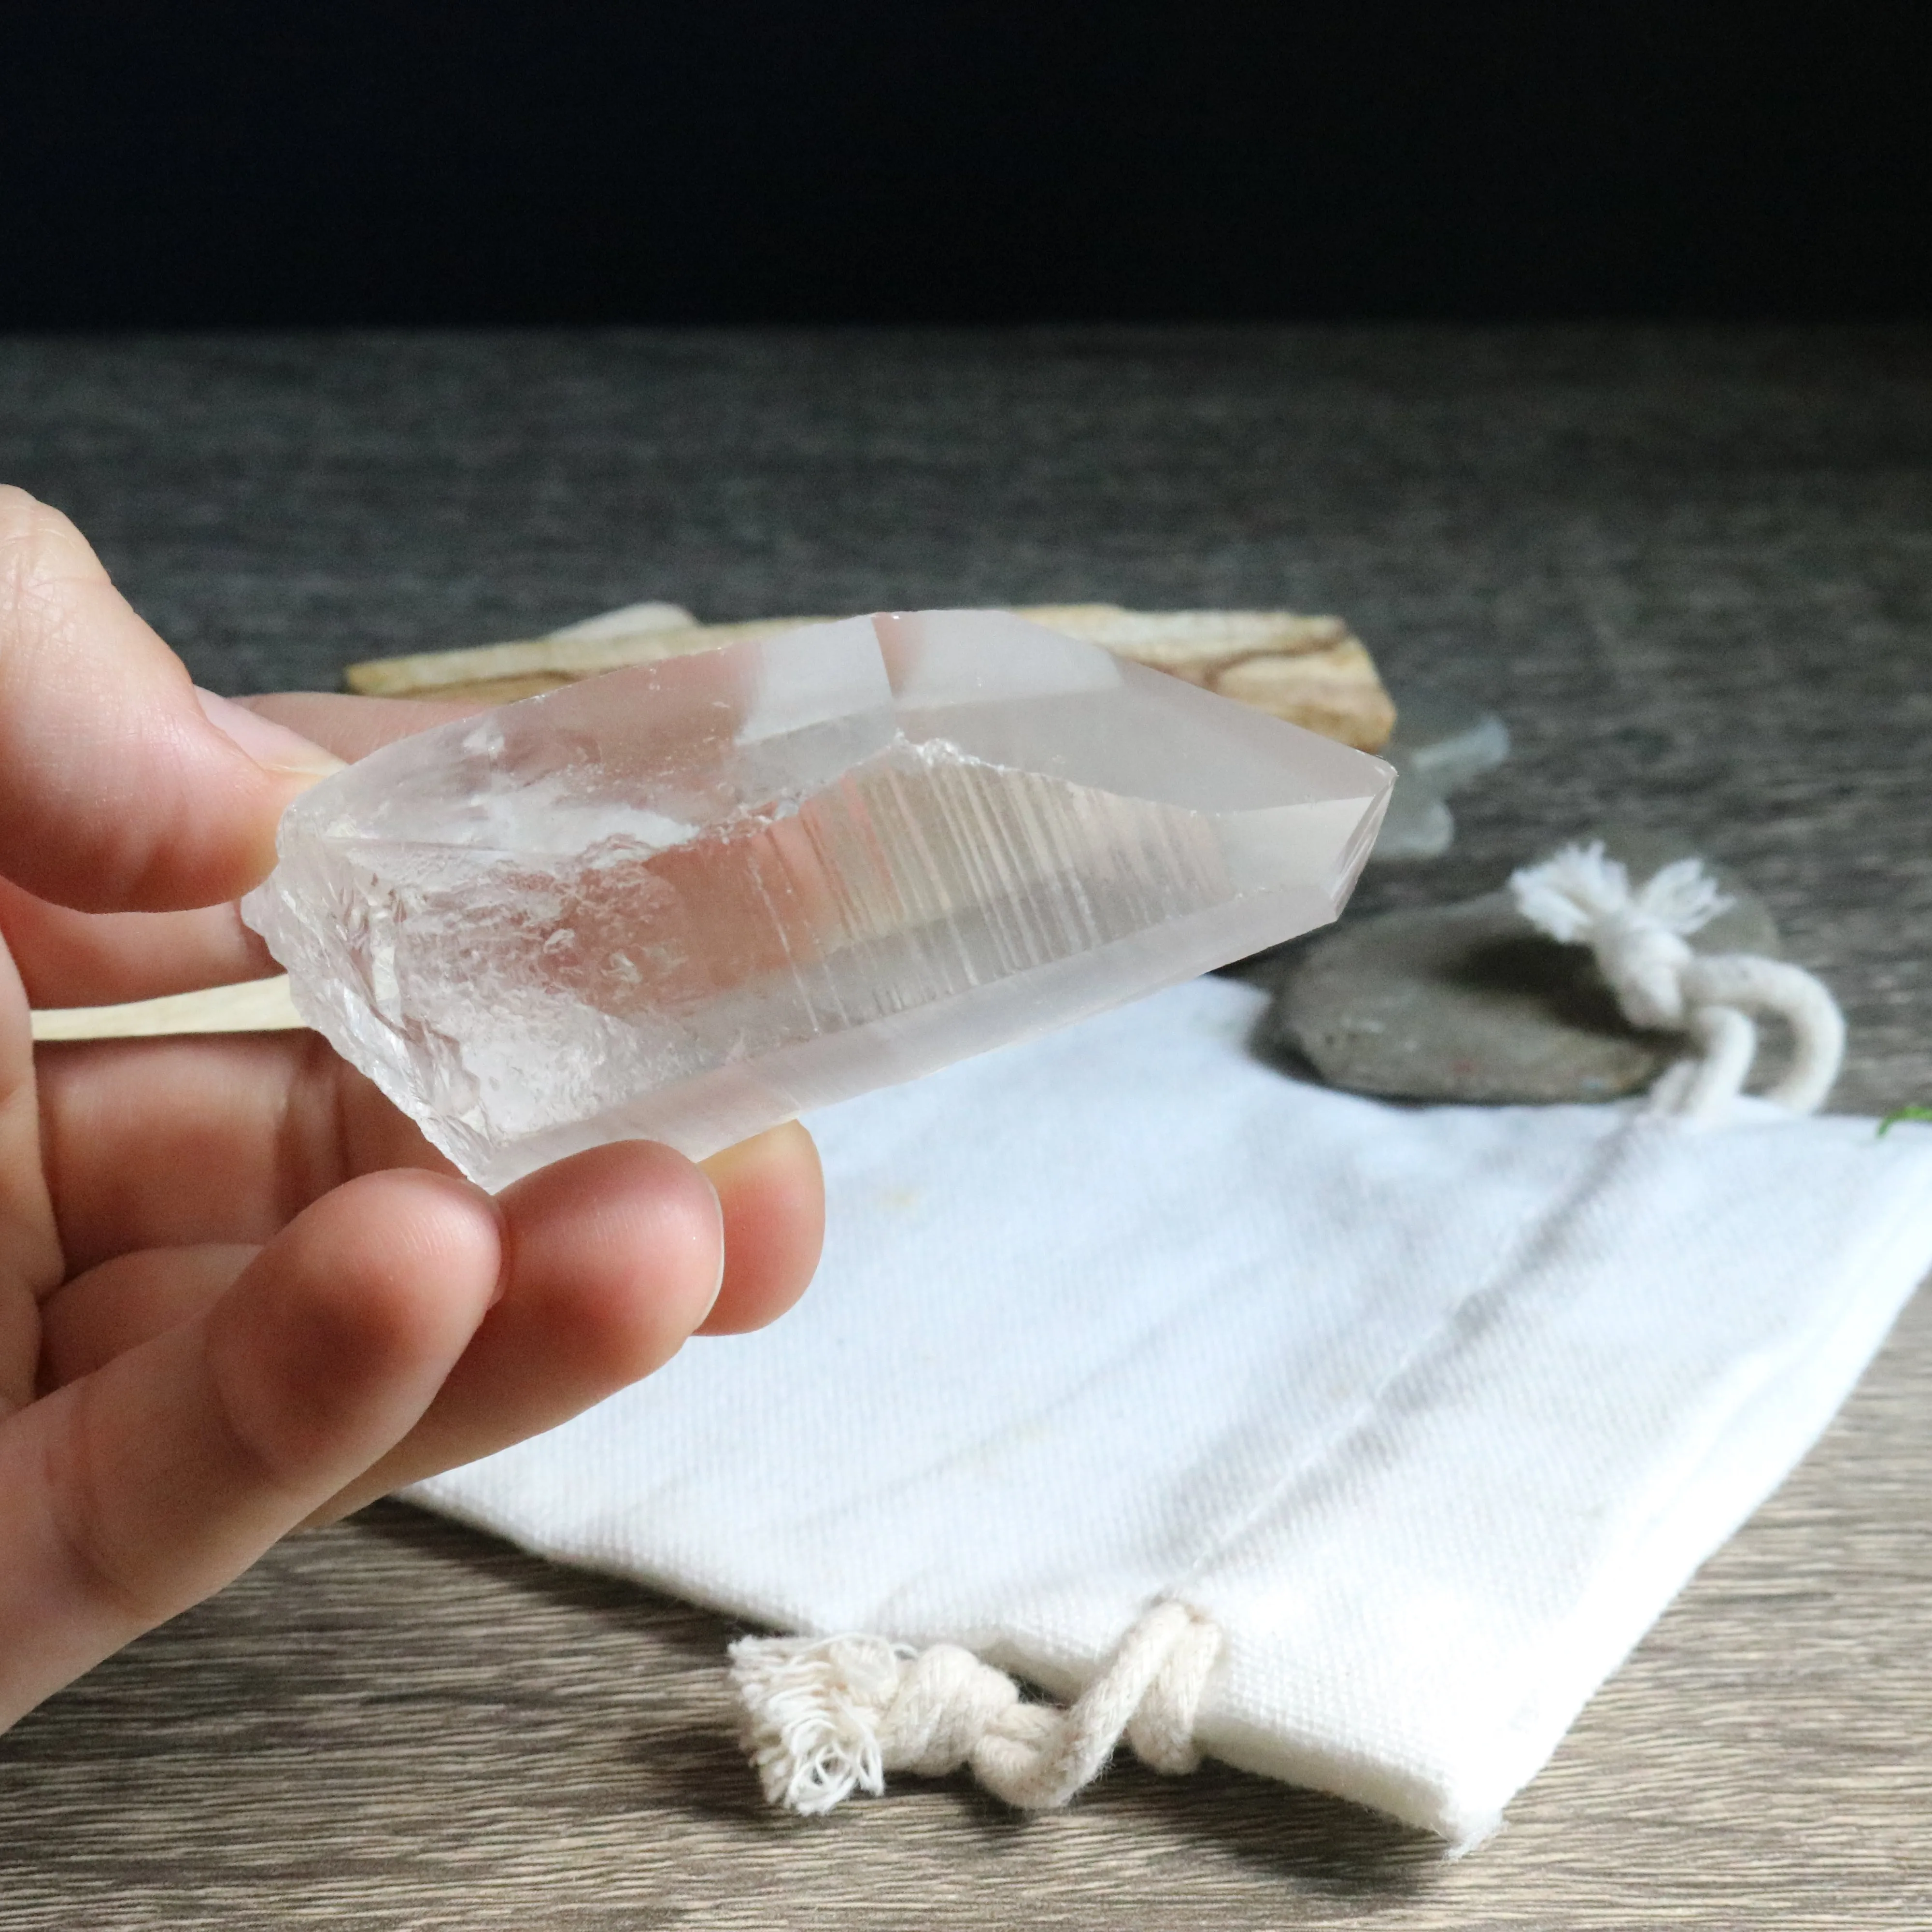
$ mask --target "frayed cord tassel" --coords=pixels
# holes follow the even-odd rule
[[[1185,1604],[1159,1603],[1133,1625],[1108,1664],[1070,1708],[1023,1700],[1014,1679],[958,1646],[940,1643],[922,1651],[873,1636],[743,1639],[731,1646],[732,1678],[745,1714],[745,1744],[771,1803],[810,1816],[828,1812],[856,1791],[879,1796],[888,1772],[940,1777],[966,1764],[982,1785],[1006,1802],[1028,1810],[1060,1808],[1103,1769],[1124,1735],[1142,1760],[1162,1772],[1185,1774],[1200,1762],[1192,1736],[1200,1696],[1222,1647],[1219,1628]]]
[[[1792,1038],[1790,1066],[1764,1097],[1798,1114],[1816,1112],[1828,1096],[1842,1065],[1845,1031],[1842,1014],[1828,990],[1810,974],[1788,963],[1750,954],[1697,954],[1688,939],[1731,904],[1695,857],[1664,866],[1641,889],[1632,890],[1625,868],[1597,843],[1568,847],[1546,861],[1515,872],[1509,883],[1519,910],[1529,922],[1559,942],[1588,945],[1632,1024],[1689,1033],[1700,1051],[1669,1070],[1651,1091],[1652,1111],[1705,1122],[1722,1119],[1743,1089],[1756,1052],[1754,1013],[1772,1013],[1784,1019]]]

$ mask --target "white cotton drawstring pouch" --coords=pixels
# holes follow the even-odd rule
[[[831,1214],[820,1276],[798,1310],[759,1336],[692,1345],[663,1372],[547,1436],[418,1486],[416,1498],[557,1559],[631,1576],[777,1633],[734,1647],[748,1748],[774,1801],[818,1812],[904,1774],[972,1773],[1015,1804],[1062,1803],[1122,1747],[1177,1772],[1202,1755],[1362,1802],[1465,1846],[1487,1834],[1591,1696],[1702,1561],[1778,1483],[1833,1415],[1932,1259],[1932,1128],[1822,1116],[1738,1094],[1750,1010],[1782,1012],[1799,1036],[1784,1089],[1836,1062],[1830,1017],[1773,962],[1702,967],[1683,938],[1712,908],[1684,873],[1634,894],[1598,851],[1518,878],[1528,914],[1596,947],[1612,981],[1700,1047],[1652,1103],[1540,1107],[1394,1106],[1294,1082],[1250,1052],[1262,994],[1214,978],[818,1114]]]

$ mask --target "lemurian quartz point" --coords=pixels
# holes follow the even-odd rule
[[[494,1190],[559,1157],[621,1138],[658,1138],[698,1158],[796,1114],[1054,1027],[1283,940],[1337,914],[1373,842],[1393,776],[1380,761],[1001,612],[937,611],[857,618],[618,671],[397,742],[312,788],[283,818],[278,868],[242,909],[290,974],[297,1009],[476,1181]]]

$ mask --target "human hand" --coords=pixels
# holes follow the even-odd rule
[[[0,1728],[140,1633],[220,1588],[288,1531],[549,1427],[663,1364],[688,1336],[760,1327],[795,1300],[816,1264],[823,1214],[817,1157],[802,1127],[782,1127],[697,1167],[664,1146],[626,1142],[559,1162],[492,1198],[463,1180],[372,1086],[308,1033],[32,1046],[29,1007],[114,1003],[264,976],[277,970],[232,904],[270,869],[280,810],[334,761],[310,739],[351,756],[451,714],[449,709],[319,697],[238,706],[196,694],[183,666],[122,599],[73,526],[20,491],[0,488]]]

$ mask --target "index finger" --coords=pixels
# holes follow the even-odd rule
[[[0,1726],[136,1634],[218,1588],[388,1450],[415,1426],[468,1346],[497,1291],[502,1268],[502,1226],[488,1200],[460,1182],[421,1172],[370,1175],[317,1202],[267,1246],[214,1306],[0,1423]]]

